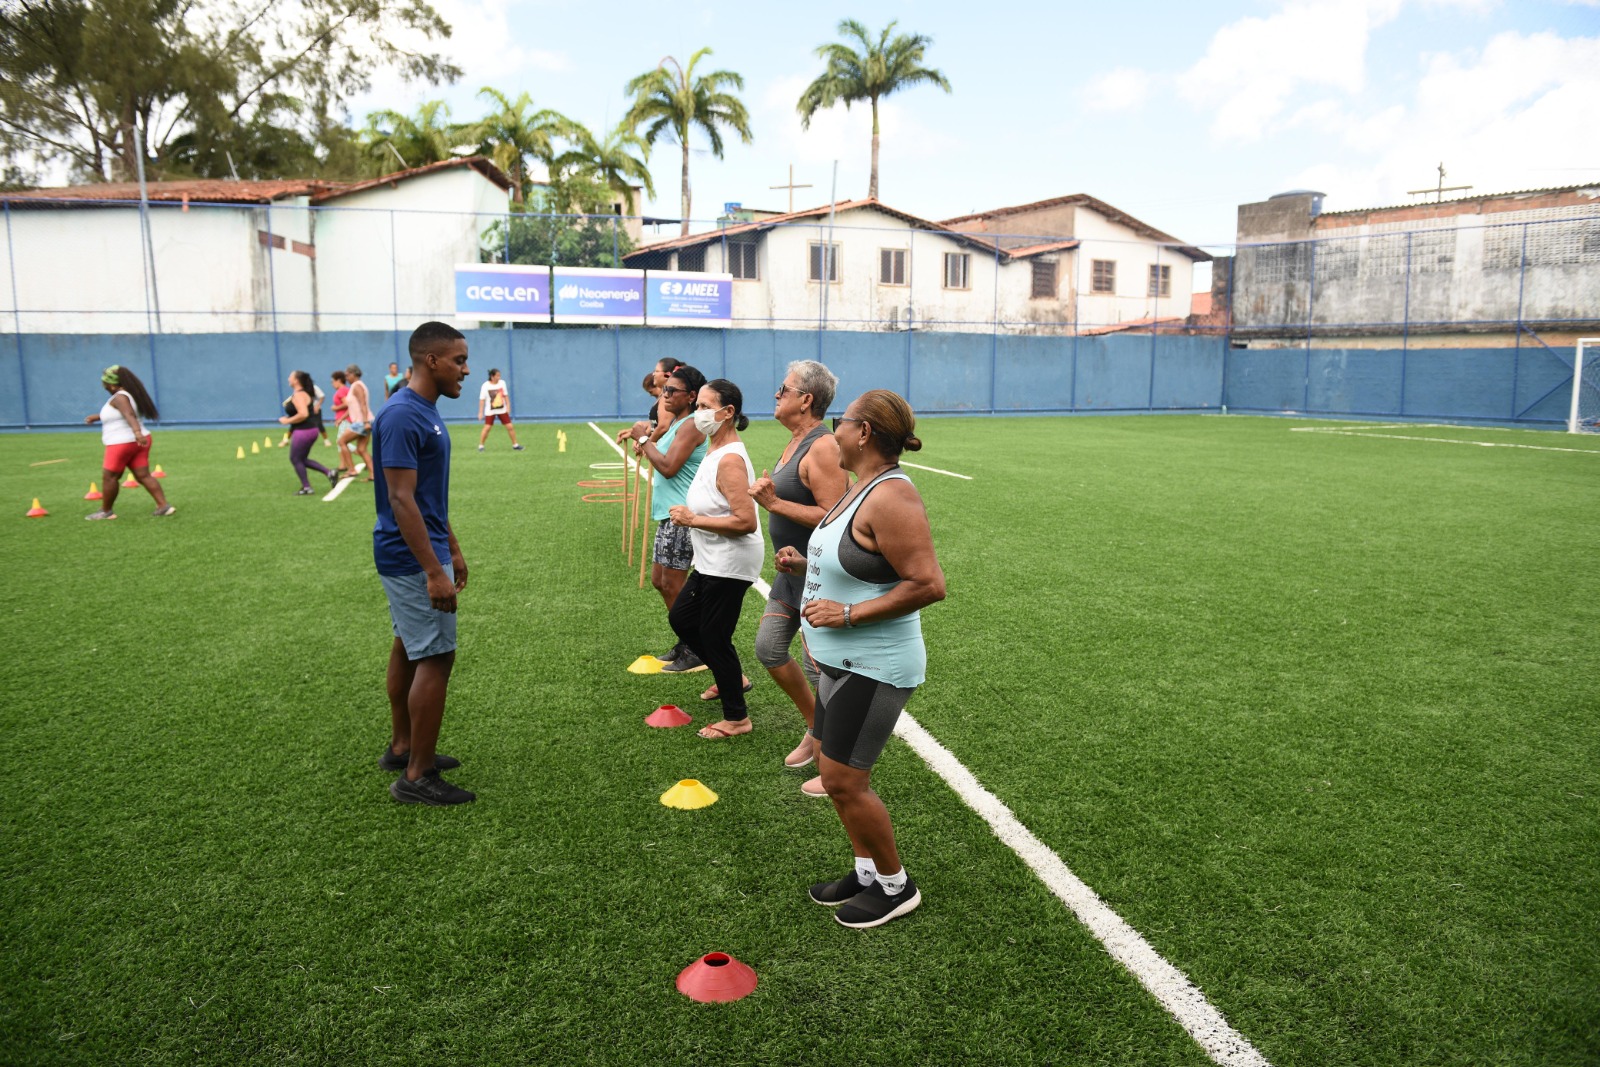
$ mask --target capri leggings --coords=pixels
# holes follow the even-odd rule
[[[755,649],[758,660],[769,670],[783,667],[792,660],[790,649],[800,628],[800,614],[798,609],[774,597],[769,597],[758,628]],[[805,679],[814,691],[818,686],[818,671],[808,656],[802,655],[800,663]]]
[[[820,675],[813,735],[820,740],[823,754],[831,759],[861,770],[869,770],[880,757],[898,719],[916,688],[898,687],[824,664],[819,664]]]

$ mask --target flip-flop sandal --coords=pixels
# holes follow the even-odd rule
[[[711,701],[719,698],[720,694],[717,686],[714,684],[700,695],[701,701]],[[747,679],[743,687],[742,692],[747,693],[753,689],[753,682]]]
[[[703,739],[712,740],[728,739],[734,736],[743,736],[744,733],[753,732],[749,731],[738,733],[725,730],[719,727],[715,724],[707,724],[697,735]],[[706,736],[706,731],[710,731],[712,736]]]

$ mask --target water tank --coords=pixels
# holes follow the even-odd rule
[[[1326,193],[1310,190],[1298,189],[1275,194],[1269,197],[1269,201],[1286,198],[1311,197],[1310,216],[1314,217],[1319,216]]]

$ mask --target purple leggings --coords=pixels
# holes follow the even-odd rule
[[[321,435],[315,428],[295,429],[291,434],[290,461],[300,480],[302,488],[309,488],[309,481],[306,474],[307,468],[313,469],[329,477],[332,471],[319,463],[309,458],[311,448]]]

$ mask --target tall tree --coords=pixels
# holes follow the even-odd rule
[[[421,103],[415,117],[388,110],[371,112],[362,134],[369,170],[375,173],[393,172],[398,162],[408,169],[457,157],[459,149],[472,143],[477,137],[476,125],[452,123],[450,107],[442,99]]]
[[[648,196],[655,196],[652,176],[648,167],[649,145],[624,122],[600,140],[584,127],[575,123],[567,133],[573,145],[554,161],[553,175],[570,182],[586,182],[607,193],[620,196],[628,214],[637,208],[632,199],[634,185],[640,185]]]
[[[713,53],[708,46],[694,53],[685,69],[674,57],[664,57],[656,68],[629,81],[623,90],[634,98],[623,123],[634,131],[644,126],[643,143],[652,146],[666,134],[677,141],[682,151],[681,192],[682,234],[688,235],[692,200],[689,173],[691,132],[697,127],[708,139],[713,156],[723,158],[722,128],[736,132],[746,145],[752,142],[748,113],[742,101],[731,91],[745,88],[741,74],[720,70],[696,76],[695,69],[701,59]]]
[[[283,151],[282,122],[316,123],[367,86],[379,67],[397,69],[403,76],[433,82],[455,79],[460,71],[416,43],[449,36],[449,27],[424,0],[128,0],[4,0],[0,12],[0,151],[7,159],[66,163],[80,179],[125,180],[136,174],[141,140],[152,177],[162,176],[181,138],[185,164],[208,169],[202,176],[228,177],[227,155],[250,154],[245,144],[252,132],[269,138],[268,156]],[[308,144],[319,145],[321,130],[300,130]]]
[[[514,102],[498,90],[486,87],[479,91],[479,97],[489,100],[496,108],[475,126],[480,153],[492,159],[513,181],[513,203],[524,204],[530,191],[529,161],[541,163],[549,170],[553,166],[557,153],[557,139],[571,135],[577,126],[561,114],[550,109],[532,110],[532,97],[524,91]]]
[[[826,62],[826,70],[803,91],[797,105],[803,128],[808,128],[815,113],[843,102],[847,110],[853,102],[870,101],[872,120],[871,165],[868,197],[876,200],[879,194],[880,99],[900,90],[927,82],[950,92],[951,86],[941,71],[923,66],[925,51],[933,39],[922,34],[893,34],[898,21],[891,21],[874,42],[864,24],[847,18],[839,23],[838,34],[848,42],[825,44],[816,49],[817,56]],[[850,45],[851,40],[860,46],[859,52]]]

